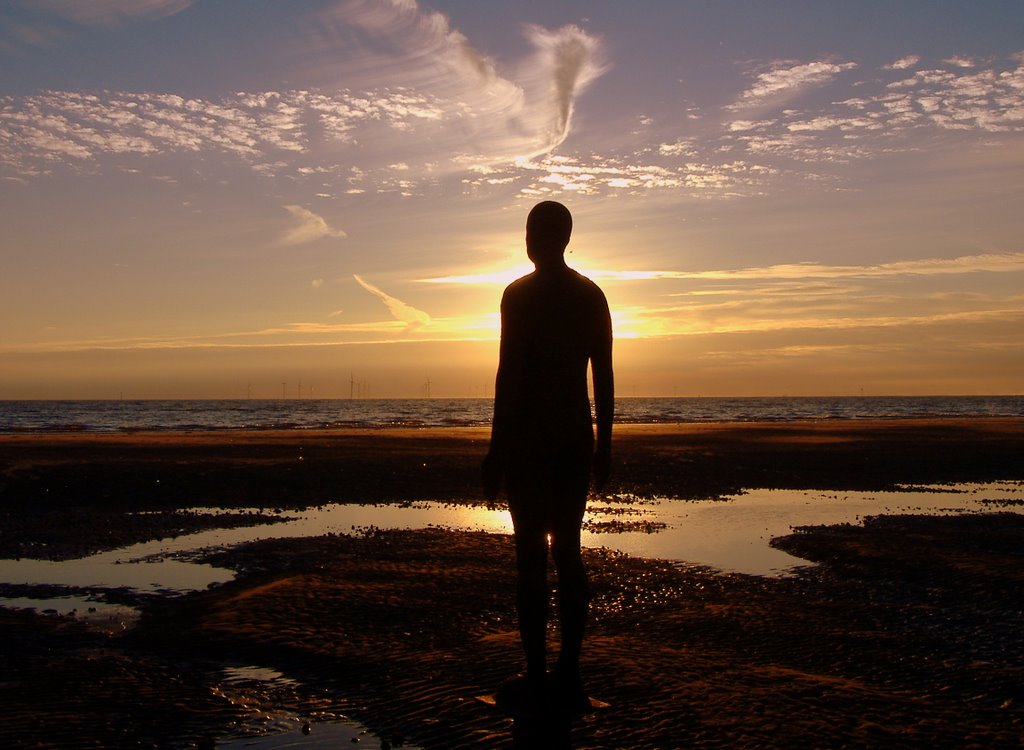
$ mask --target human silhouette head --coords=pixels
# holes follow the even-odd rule
[[[568,209],[560,203],[553,201],[544,201],[534,206],[528,215],[526,229],[526,243],[528,256],[538,269],[546,267],[557,266],[564,263],[564,251],[570,239],[572,228],[572,217]]]

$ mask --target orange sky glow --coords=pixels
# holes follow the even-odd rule
[[[421,397],[455,397],[492,395],[502,288],[531,269],[522,243],[526,213],[540,199],[562,200],[576,218],[567,262],[602,286],[612,307],[618,392],[625,396],[1020,394],[1024,388],[1024,46],[1024,5],[991,0],[968,4],[789,2],[760,6],[737,2],[649,4],[632,13],[616,2],[478,4],[459,0],[305,0],[256,6],[213,0],[14,1],[0,10],[0,311],[0,398],[213,398],[344,397]]]

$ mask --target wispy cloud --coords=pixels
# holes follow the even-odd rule
[[[469,86],[482,86],[486,92],[502,101],[504,106],[518,98],[517,87],[499,74],[492,60],[473,46],[465,35],[452,27],[447,17],[438,12],[421,8],[415,0],[346,0],[326,4],[316,17],[317,34],[310,36],[318,54],[334,53],[344,73],[358,73],[361,79],[379,85],[400,85],[451,91]]]
[[[959,58],[943,61],[949,68],[916,68],[921,59],[909,56],[883,67],[903,75],[879,88],[877,83],[861,82],[854,97],[836,100],[817,108],[781,110],[773,119],[730,121],[723,141],[739,143],[751,157],[766,161],[780,157],[805,163],[842,164],[902,152],[907,153],[929,148],[932,136],[940,145],[951,131],[958,131],[965,137],[1024,132],[1024,63],[1014,55],[1012,63],[981,68],[973,61]]]
[[[759,73],[752,85],[739,96],[729,109],[739,110],[769,105],[778,106],[790,100],[809,88],[827,83],[843,72],[858,67],[855,62],[836,63],[828,61],[814,61],[806,63],[795,63],[787,61],[773,63],[769,70]]]
[[[709,117],[703,130],[646,127],[633,141],[562,151],[587,123],[578,117],[580,96],[609,68],[603,40],[576,26],[521,28],[532,48],[521,60],[503,64],[489,57],[445,17],[411,0],[340,0],[319,5],[315,16],[296,15],[294,34],[303,41],[310,69],[331,71],[331,81],[349,86],[238,92],[203,98],[164,93],[112,91],[52,91],[0,98],[0,179],[22,180],[60,172],[137,174],[160,180],[161,174],[144,166],[170,155],[181,172],[206,177],[229,156],[261,176],[315,188],[318,194],[343,197],[379,194],[420,197],[451,177],[468,193],[536,198],[563,195],[649,195],[717,200],[768,195],[782,183],[849,188],[852,177],[842,166],[888,154],[927,150],[932,142],[946,148],[951,130],[965,138],[1024,132],[1024,56],[1011,63],[950,58],[921,70],[919,55],[902,56],[865,81],[846,74],[860,67],[857,62],[834,59],[774,61],[754,71],[715,125]],[[96,3],[46,0],[49,7],[108,18],[153,18],[182,10],[187,0],[106,0]],[[831,97],[795,98],[809,91],[826,88]]]
[[[176,14],[193,4],[194,0],[20,0],[20,4],[31,9],[52,13],[79,24],[96,26],[113,27],[129,22],[154,20]]]
[[[993,273],[1010,272],[1024,272],[1024,253],[1003,253],[966,256],[949,259],[936,258],[901,261],[865,266],[848,265],[844,266],[809,263],[781,264],[751,268],[689,272],[665,271],[636,271],[630,272],[602,271],[594,272],[593,278],[614,281],[625,281],[671,279],[712,279],[716,280],[739,279],[817,279],[866,278],[907,275],[928,276],[985,272]]]
[[[896,329],[929,325],[1005,323],[1018,324],[1024,320],[1024,309],[1013,308],[970,311],[956,311],[928,314],[907,313],[880,315],[863,306],[846,316],[832,316],[816,313],[802,317],[779,315],[767,315],[752,308],[745,310],[735,310],[733,315],[711,320],[692,320],[693,310],[688,310],[687,315],[659,317],[651,314],[638,326],[641,332],[633,336],[648,338],[688,335],[790,331],[799,330],[826,330],[834,333],[841,330],[883,328]]]
[[[840,330],[897,329],[927,325],[988,325],[1009,330],[1024,318],[1024,307],[1018,298],[991,290],[984,280],[965,276],[952,282],[958,293],[950,293],[951,282],[938,275],[900,278],[896,286],[885,277],[861,277],[855,282],[832,280],[825,282],[758,277],[704,278],[683,286],[684,291],[655,296],[644,294],[642,304],[615,304],[616,335],[631,338],[652,338],[694,335],[797,331],[828,331],[831,335]],[[614,295],[621,297],[625,292],[616,290]]]
[[[524,112],[524,119],[535,119],[543,123],[540,129],[548,134],[541,153],[549,151],[563,142],[569,132],[576,99],[585,88],[606,70],[600,59],[600,40],[577,27],[570,25],[553,31],[537,26],[527,26],[527,35],[537,51],[528,63],[524,77],[530,89],[535,89],[543,97],[532,112]]]
[[[605,193],[625,193],[638,195],[654,191],[663,191],[670,195],[703,198],[757,193],[765,187],[767,177],[777,173],[774,168],[742,160],[712,162],[701,159],[695,152],[686,152],[676,143],[659,152],[658,157],[652,159],[650,154],[637,155],[633,158],[613,157],[592,154],[585,158],[551,155],[530,159],[524,158],[508,165],[473,165],[468,168],[472,174],[463,179],[464,184],[484,190],[492,186],[514,184],[522,195],[539,198],[551,193],[564,192],[582,195],[595,195]],[[683,163],[672,163],[680,158],[687,158]]]
[[[954,55],[942,61],[946,64],[961,68],[968,68],[975,67],[976,63],[972,58],[960,55]]]
[[[594,281],[609,282],[626,282],[672,280],[745,280],[869,278],[906,275],[929,276],[986,272],[992,273],[1024,272],[1024,252],[973,255],[947,259],[936,258],[899,261],[874,265],[830,265],[807,262],[735,269],[692,271],[664,270],[624,270],[589,269],[582,272]],[[515,268],[486,273],[459,275],[421,279],[425,283],[452,284],[506,284],[531,269],[521,266]]]
[[[410,305],[390,295],[357,275],[352,275],[359,285],[382,301],[395,319],[405,325],[407,330],[415,330],[430,323],[431,319],[429,314]]]
[[[325,39],[317,63],[335,66],[350,88],[242,91],[211,98],[188,97],[170,93],[118,91],[55,91],[0,98],[0,168],[9,175],[31,177],[64,168],[102,170],[106,160],[194,153],[196,162],[209,151],[227,153],[252,165],[260,174],[306,176],[337,172],[337,162],[361,169],[367,185],[350,186],[355,190],[385,189],[414,194],[418,180],[434,179],[439,172],[456,170],[467,161],[499,163],[550,152],[570,135],[577,98],[603,71],[599,39],[572,25],[553,30],[530,26],[525,31],[533,50],[511,73],[503,73],[441,14],[425,11],[413,2],[356,2],[334,3],[311,39]],[[131,8],[138,19],[181,10],[187,3],[52,3],[57,7],[97,22],[114,22]],[[402,178],[395,179],[396,165],[402,165]]]
[[[968,306],[936,295],[886,297],[869,293],[838,295],[802,294],[791,289],[774,299],[734,289],[727,292],[732,298],[717,302],[675,300],[670,304],[614,305],[613,328],[617,339],[657,339],[716,336],[753,333],[799,333],[797,346],[808,347],[808,332],[827,331],[833,338],[841,331],[893,331],[900,350],[906,350],[908,329],[942,328],[945,332],[978,330],[977,325],[988,326],[988,340],[969,339],[975,348],[1008,346],[1021,351],[1019,331],[1024,315],[1021,301],[981,295]],[[306,346],[385,345],[392,343],[494,341],[498,339],[499,321],[496,313],[430,320],[430,325],[412,325],[402,320],[349,323],[299,322],[261,329],[179,336],[101,337],[0,344],[0,354],[27,354],[53,352],[208,349],[252,349]]]
[[[887,65],[883,66],[884,69],[895,70],[903,70],[913,67],[919,63],[921,59],[919,55],[908,55],[903,57],[902,57]]]
[[[344,91],[333,94],[297,90],[281,92],[239,93],[213,100],[152,93],[112,92],[85,93],[56,91],[22,97],[0,97],[0,164],[27,173],[50,171],[67,162],[94,162],[102,158],[177,153],[226,152],[261,167],[261,160],[283,158],[295,170],[295,157],[323,144],[347,144],[359,126],[375,128],[383,124],[398,130],[411,129],[416,121],[439,120],[442,116],[441,105],[424,96],[403,90],[386,90],[360,95]],[[311,123],[319,135],[314,141],[306,126]]]
[[[347,237],[346,231],[330,227],[324,218],[303,207],[296,205],[285,205],[284,207],[298,223],[286,231],[280,242],[285,245],[301,244],[325,237],[341,239]],[[314,287],[319,286],[314,281]]]
[[[517,264],[513,266],[498,268],[491,271],[479,273],[455,275],[419,279],[418,283],[439,284],[472,285],[491,285],[504,286],[534,270],[533,266],[529,264]]]
[[[425,9],[413,0],[377,2],[353,0],[332,5],[322,12],[316,38],[323,39],[325,26],[328,40],[321,45],[320,53],[342,58],[337,66],[379,86],[401,86],[431,94],[446,102],[446,109],[459,128],[462,150],[472,143],[475,156],[498,161],[547,153],[563,142],[570,132],[576,100],[586,87],[604,72],[600,39],[572,24],[553,30],[530,24],[523,29],[534,50],[524,61],[504,69],[480,50],[442,14]],[[361,32],[353,39],[352,28]],[[372,39],[372,44],[363,43],[363,38]]]
[[[912,70],[921,60],[914,54],[883,67],[903,77],[881,76],[877,79],[836,82],[833,91],[841,96],[823,102],[815,98],[802,108],[780,106],[811,87],[822,87],[856,64],[821,61],[799,64],[777,63],[771,71],[762,72],[727,111],[734,114],[744,108],[743,119],[725,119],[718,134],[690,135],[643,146],[631,154],[548,154],[504,164],[466,160],[467,175],[462,181],[478,192],[507,191],[510,186],[524,196],[537,199],[554,195],[638,195],[656,192],[699,199],[723,199],[770,194],[781,182],[805,181],[818,187],[851,187],[849,174],[840,171],[843,166],[894,154],[922,151],[932,146],[948,148],[948,130],[959,130],[965,138],[1024,131],[1024,57],[1012,56],[1012,63],[988,67]],[[760,108],[774,107],[771,117],[757,117]]]

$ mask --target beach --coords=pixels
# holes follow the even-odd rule
[[[772,543],[815,564],[786,577],[727,575],[697,567],[587,550],[595,599],[582,670],[592,693],[612,706],[572,725],[573,748],[779,747],[1013,747],[1024,741],[1024,639],[1020,631],[1024,519],[1013,512],[964,516],[895,516],[868,520],[864,525],[805,529]],[[237,579],[205,591],[143,603],[140,622],[127,630],[96,628],[74,618],[0,609],[5,674],[0,680],[0,743],[12,747],[210,747],[234,738],[309,725],[310,743],[325,719],[349,715],[367,728],[366,747],[512,748],[511,722],[475,700],[522,667],[514,616],[511,539],[504,535],[429,529],[261,542],[206,554],[209,562],[238,571]],[[245,524],[266,520],[258,511],[332,503],[443,501],[480,504],[478,475],[489,432],[481,428],[0,435],[0,556],[66,559],[143,540],[185,533],[211,519],[177,511],[210,506],[237,510],[218,523]],[[1024,481],[1024,419],[980,418],[636,425],[617,426],[611,492],[647,497],[707,498],[752,488],[863,490],[984,481]],[[222,678],[224,665],[260,665],[292,678],[289,687],[234,693]]]

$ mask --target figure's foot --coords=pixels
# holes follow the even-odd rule
[[[495,700],[498,705],[514,714],[522,714],[539,715],[544,712],[546,692],[546,681],[544,675],[536,676],[528,674],[520,674],[505,681],[498,687],[495,693]]]
[[[556,711],[573,715],[578,715],[590,712],[593,708],[590,699],[583,685],[583,681],[578,669],[568,669],[559,667],[552,671],[548,686],[550,704]]]

